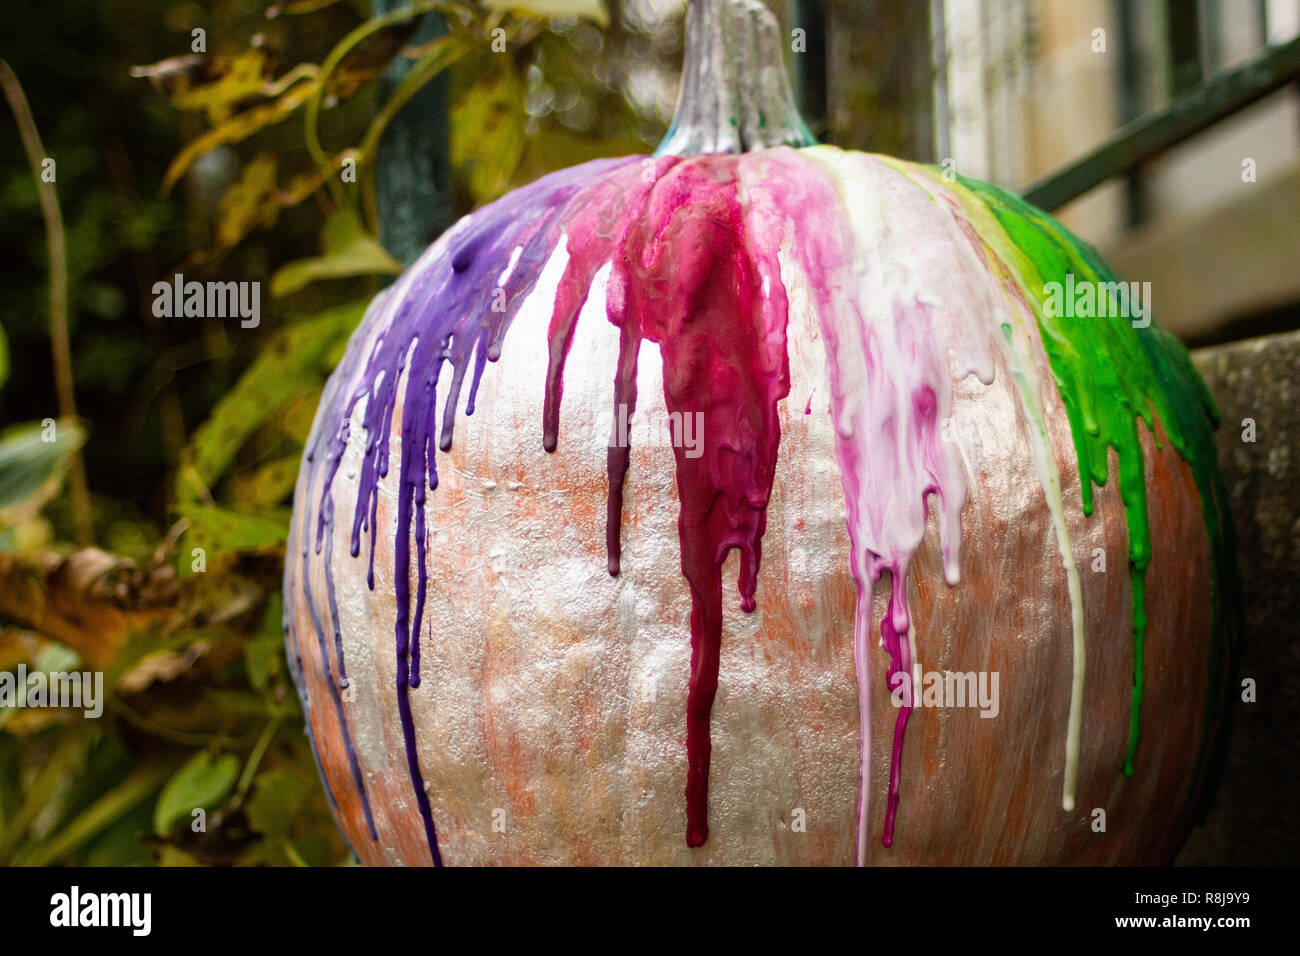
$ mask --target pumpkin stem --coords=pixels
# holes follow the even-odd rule
[[[781,34],[775,16],[758,0],[689,0],[685,32],[685,53],[680,92],[672,126],[655,155],[692,155],[714,153],[738,153],[784,145],[800,147],[817,143],[796,108],[784,64]]]

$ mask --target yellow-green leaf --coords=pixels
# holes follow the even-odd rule
[[[551,18],[566,17],[584,17],[592,20],[602,26],[608,26],[609,18],[604,0],[483,0],[483,4],[487,9],[495,11],[510,11],[530,16]]]
[[[247,503],[251,508],[271,507],[279,504],[292,493],[299,470],[300,455],[294,454],[282,457],[262,465],[250,474],[232,478],[234,496],[236,500]]]
[[[85,433],[77,424],[58,421],[49,423],[35,422],[12,426],[0,434],[0,528],[6,527],[34,514],[58,492],[64,474],[67,458],[84,443]]]
[[[160,836],[166,836],[183,820],[190,818],[196,809],[210,810],[216,807],[230,791],[239,773],[240,762],[233,754],[222,754],[214,760],[208,751],[198,753],[171,776],[163,787],[155,807],[154,820],[155,832]]]
[[[315,281],[373,274],[397,275],[403,270],[401,264],[389,254],[377,240],[365,232],[356,211],[346,207],[336,213],[327,221],[323,235],[324,253],[318,257],[291,262],[279,269],[272,277],[271,286],[272,295],[278,297],[288,296]]]
[[[234,457],[247,439],[274,415],[304,394],[318,388],[324,377],[323,358],[340,339],[345,339],[355,329],[365,309],[365,302],[353,302],[324,312],[312,319],[295,323],[273,341],[227,394],[218,402],[209,418],[195,433],[186,456],[206,486],[211,487],[225,473]]]
[[[497,198],[507,190],[523,154],[525,143],[524,91],[509,58],[483,55],[469,65],[473,81],[464,85],[451,107],[451,159],[458,184],[469,192],[476,204]]]
[[[315,78],[297,83],[274,101],[239,112],[186,145],[172,161],[165,174],[162,186],[163,193],[167,193],[195,160],[218,146],[240,142],[264,128],[284,121],[316,89],[318,82]]]
[[[277,769],[264,772],[258,776],[253,795],[248,804],[247,813],[250,826],[265,837],[284,838],[290,835],[292,826],[306,802],[309,792],[307,788],[310,782],[294,771],[286,769]]]
[[[217,248],[222,251],[232,248],[256,227],[268,228],[274,224],[279,212],[279,204],[277,200],[276,161],[274,154],[264,153],[258,155],[246,165],[239,180],[228,188],[221,199],[216,228]]]
[[[217,124],[230,117],[241,104],[262,93],[266,80],[267,56],[258,48],[248,48],[234,56],[197,57],[192,56],[176,57],[143,67],[134,67],[131,72],[133,76],[148,78],[153,85],[168,96],[173,106],[182,110],[205,113],[211,123]]]
[[[213,553],[232,551],[256,551],[271,545],[277,545],[286,541],[288,529],[288,515],[284,515],[279,519],[243,514],[214,506],[202,505],[186,505],[179,510],[189,524],[187,541],[197,547],[202,547]]]

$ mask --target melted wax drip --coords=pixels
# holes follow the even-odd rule
[[[1118,462],[1118,482],[1129,531],[1133,607],[1134,679],[1125,772],[1131,775],[1138,752],[1140,711],[1144,686],[1143,647],[1147,621],[1145,607],[1146,568],[1151,556],[1143,455],[1136,425],[1140,419],[1154,437],[1157,418],[1170,442],[1191,469],[1198,491],[1210,552],[1212,637],[1201,742],[1192,792],[1179,814],[1181,824],[1205,810],[1206,782],[1215,776],[1211,758],[1226,727],[1225,702],[1240,647],[1240,595],[1226,492],[1217,468],[1213,433],[1219,413],[1181,343],[1154,325],[1136,326],[1117,311],[1085,321],[1073,321],[1045,308],[1041,299],[1050,283],[1114,283],[1119,280],[1091,247],[1077,239],[1048,215],[998,187],[961,177],[950,188],[966,207],[991,217],[997,225],[982,231],[1001,256],[1016,268],[1023,289],[1040,291],[1033,308],[1042,333],[1042,341],[1068,415],[1079,466],[1084,514],[1092,513],[1093,485],[1104,485],[1109,478],[1109,455],[1113,449]]]
[[[295,517],[288,542],[299,542],[301,593],[308,605],[317,640],[318,652],[325,667],[325,676],[349,767],[371,839],[377,838],[373,815],[356,752],[346,720],[339,691],[347,686],[340,625],[332,573],[332,541],[325,542],[324,569],[338,672],[337,683],[332,673],[321,620],[310,591],[310,560],[307,543],[307,523]],[[287,559],[284,586],[284,628],[289,648],[290,669],[304,712],[313,756],[331,808],[337,811],[338,802],[323,767],[315,737],[311,732],[311,708],[291,603],[295,599],[294,562]],[[297,500],[308,494],[315,471],[314,465],[322,442],[323,429],[335,420],[332,415],[318,415],[308,440],[295,494]],[[353,374],[357,362],[356,351],[351,349],[326,385],[321,402],[321,409],[334,410],[343,385]],[[338,465],[335,461],[326,473],[320,508],[324,521],[331,524],[334,507],[330,486]],[[382,291],[367,309],[368,316],[378,312],[388,294]],[[345,441],[348,427],[345,421],[340,427]],[[321,553],[321,540],[318,532],[315,551]]]
[[[786,343],[787,303],[780,256],[787,252],[807,277],[826,345],[830,409],[847,508],[852,572],[859,591],[854,644],[861,701],[862,785],[859,803],[859,861],[865,857],[871,753],[869,654],[874,586],[889,572],[890,599],[879,629],[891,689],[912,671],[915,650],[906,599],[908,566],[923,537],[932,496],[937,503],[946,579],[956,584],[965,476],[956,445],[940,440],[938,424],[950,416],[952,383],[968,375],[992,382],[992,350],[1004,346],[999,318],[1000,279],[953,268],[949,250],[965,241],[952,216],[916,183],[876,158],[821,147],[800,151],[780,148],[738,156],[628,158],[595,162],[552,174],[461,221],[374,303],[326,391],[306,454],[297,494],[318,494],[314,555],[322,555],[338,677],[331,668],[324,624],[311,598],[307,526],[300,527],[302,596],[307,600],[348,760],[373,839],[374,825],[338,692],[347,682],[332,574],[333,484],[343,458],[354,413],[366,435],[350,538],[350,555],[359,556],[363,530],[370,534],[367,581],[373,590],[379,487],[388,474],[390,423],[401,414],[394,559],[396,693],[408,767],[432,860],[442,862],[418,754],[409,692],[420,684],[420,637],[427,587],[426,494],[438,486],[434,448],[448,451],[465,375],[471,371],[467,415],[487,362],[496,360],[513,317],[556,249],[567,241],[568,260],[557,288],[548,333],[548,366],[540,437],[547,452],[557,448],[564,369],[577,321],[599,269],[612,263],[605,308],[621,338],[612,378],[616,421],[635,411],[637,358],[642,341],[658,344],[663,358],[665,404],[673,415],[703,414],[703,454],[692,458],[675,446],[681,566],[691,592],[691,664],[687,706],[687,844],[699,847],[707,838],[710,713],[718,682],[723,606],[722,567],[732,548],[741,552],[738,585],[742,609],[752,612],[780,436],[778,405],[790,389]],[[1070,416],[1084,478],[1105,481],[1104,443],[1117,446],[1133,544],[1136,636],[1141,636],[1140,583],[1149,550],[1141,492],[1142,463],[1133,420],[1135,402],[1104,394],[1114,377],[1093,378],[1050,347],[1063,331],[1045,327],[1043,339]],[[1201,409],[1167,402],[1149,385],[1140,394],[1155,406],[1179,451],[1192,460],[1205,501],[1222,493],[1203,476],[1207,426]],[[620,573],[622,502],[631,449],[612,441],[608,453],[607,549],[610,574]],[[897,813],[903,744],[911,706],[903,706],[895,720],[883,842],[890,846]],[[1030,237],[1012,228],[1033,218],[999,194],[980,193],[1017,246],[1052,232],[1038,220]],[[1145,377],[1181,383],[1187,370],[1144,340],[1138,350]],[[307,700],[293,617],[285,612],[298,692]],[[437,391],[445,364],[452,367],[444,406],[438,409]],[[898,222],[907,223],[909,257],[898,256]],[[1135,363],[1132,341],[1105,344]],[[1096,434],[1098,403],[1116,415]],[[1054,259],[1056,248],[1035,248],[1034,263]],[[286,572],[286,598],[295,594],[292,562]]]
[[[466,219],[429,250],[369,312],[336,379],[348,382],[351,389],[322,401],[322,421],[347,423],[364,399],[361,422],[366,438],[350,540],[351,556],[359,556],[362,530],[370,531],[367,583],[373,590],[379,486],[388,473],[390,424],[398,404],[398,383],[403,381],[394,561],[396,693],[407,763],[432,860],[441,863],[434,820],[418,757],[410,691],[419,686],[419,638],[427,589],[427,543],[424,510],[427,492],[438,486],[433,439],[444,452],[451,447],[454,418],[467,369],[474,367],[466,412],[472,412],[473,399],[485,362],[498,359],[505,331],[560,239],[564,212],[607,173],[635,159],[597,161],[549,176]],[[317,545],[333,531],[331,487],[347,447],[347,431],[341,428],[323,450],[326,474],[317,511]],[[453,374],[440,420],[436,393],[444,365],[450,363]],[[310,463],[317,455],[321,436],[314,435],[306,456]],[[417,579],[413,609],[409,572],[414,563]],[[370,349],[363,365],[359,363],[362,348]],[[514,264],[503,277],[503,264]]]
[[[691,588],[691,662],[687,709],[687,844],[697,848],[708,838],[707,803],[710,756],[710,714],[717,688],[722,635],[722,566],[733,547],[740,552],[739,588],[742,610],[753,612],[768,499],[771,493],[780,434],[777,404],[790,390],[785,341],[786,303],[779,287],[765,286],[752,256],[737,190],[737,162],[732,157],[706,157],[676,165],[656,183],[643,213],[632,219],[616,255],[607,300],[608,315],[621,331],[615,403],[635,401],[635,357],[643,338],[659,345],[664,359],[664,400],[671,416],[699,415],[704,423],[702,455],[691,457],[679,441],[674,448],[680,509],[678,521],[682,571]],[[610,453],[610,568],[617,571],[617,515],[628,449]]]

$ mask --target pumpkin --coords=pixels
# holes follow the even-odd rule
[[[299,475],[284,583],[288,651],[323,779],[340,827],[364,864],[619,863],[1144,864],[1170,861],[1212,780],[1233,646],[1230,533],[1211,443],[1215,411],[1180,345],[1154,327],[1092,249],[1015,195],[935,168],[816,144],[792,106],[774,21],[755,0],[691,0],[678,119],[656,155],[597,161],[546,176],[459,221],[372,304],[323,395]]]

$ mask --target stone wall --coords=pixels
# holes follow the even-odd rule
[[[1246,630],[1239,676],[1256,681],[1256,703],[1237,702],[1225,773],[1206,823],[1192,833],[1178,860],[1179,865],[1236,864],[1294,864],[1300,860],[1300,799],[1296,796],[1300,767],[1300,591],[1296,577],[1300,564],[1300,335],[1300,331],[1197,350],[1192,355],[1218,404],[1223,421],[1216,439],[1235,526],[1245,608]]]

